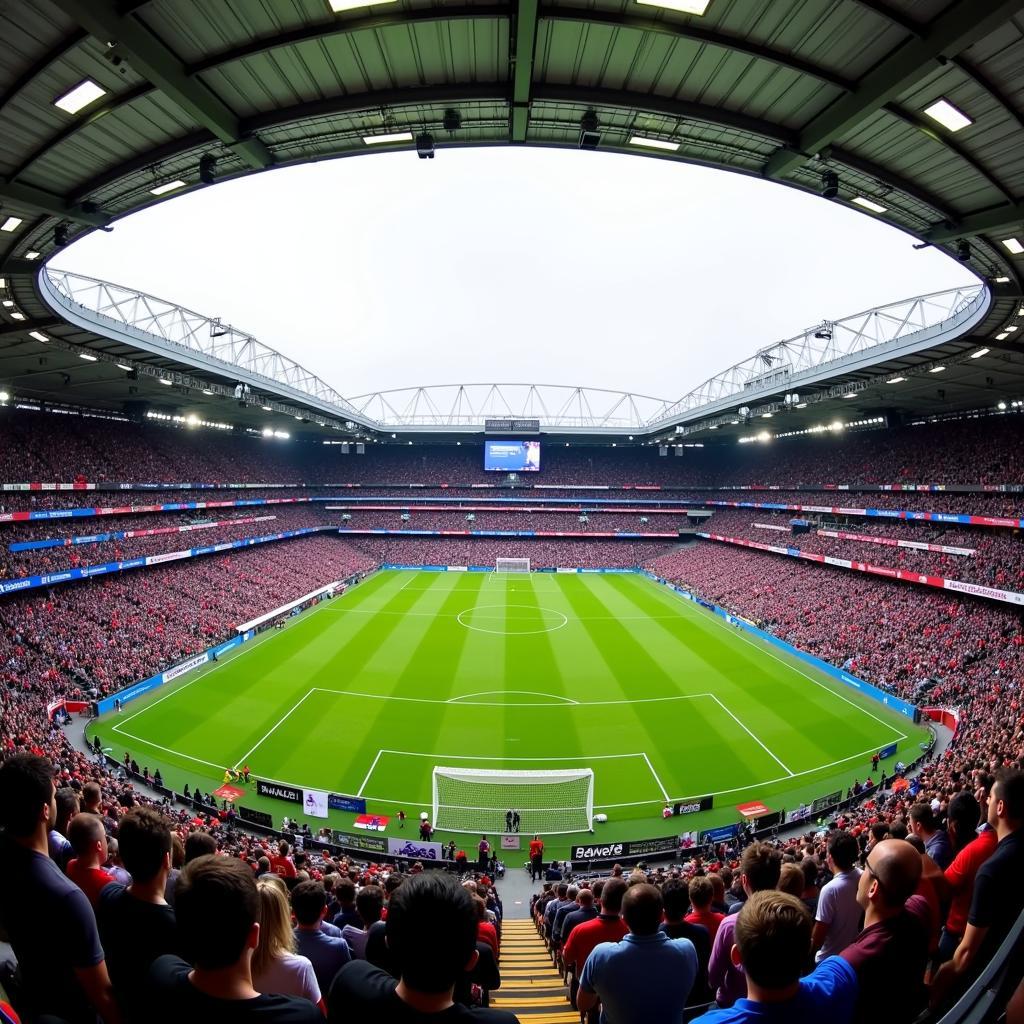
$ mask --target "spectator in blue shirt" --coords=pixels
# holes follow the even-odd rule
[[[676,1024],[681,1020],[697,975],[698,959],[693,944],[686,938],[673,939],[659,929],[663,911],[663,898],[656,886],[638,882],[628,888],[623,899],[622,914],[630,932],[619,943],[605,942],[597,945],[586,960],[577,997],[577,1008],[584,1014],[601,1001],[601,1023],[608,1024]]]
[[[330,932],[323,930],[323,918],[327,911],[327,895],[322,883],[314,881],[304,881],[295,886],[291,893],[291,902],[296,921],[294,932],[297,953],[308,958],[312,964],[321,992],[327,992],[338,970],[351,960],[351,952],[347,943],[338,930],[329,925]]]
[[[842,957],[834,956],[823,959],[809,976],[799,977],[810,950],[812,922],[803,902],[790,894],[774,891],[760,891],[752,894],[738,915],[731,955],[734,963],[743,966],[747,983],[747,997],[738,999],[732,1007],[713,1010],[697,1018],[693,1024],[790,1024],[850,1024],[856,1003],[858,986],[855,970]]]

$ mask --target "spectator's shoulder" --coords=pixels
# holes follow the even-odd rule
[[[840,956],[830,956],[819,963],[813,972],[802,980],[801,987],[820,998],[833,997],[836,1001],[852,998],[855,994],[858,986],[857,975],[852,965]]]

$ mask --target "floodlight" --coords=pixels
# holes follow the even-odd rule
[[[972,119],[944,98],[938,100],[925,108],[923,112],[952,132],[960,131],[973,123]]]
[[[1013,255],[1019,255],[1024,253],[1024,247],[1018,238],[1014,237],[1001,240],[1001,244]]]
[[[46,335],[39,331],[29,331],[29,336],[40,342],[46,342],[50,339]]]
[[[946,367],[943,365],[938,365],[940,366],[931,367],[928,372],[931,373],[936,373],[945,371]]]
[[[366,145],[381,145],[413,141],[413,135],[411,131],[404,131],[373,135],[363,136],[363,140]]]
[[[853,203],[858,205],[875,213],[885,213],[887,208],[863,196],[857,196],[852,199]]]
[[[11,312],[11,318],[18,321],[22,321],[26,319],[26,315],[21,312],[16,310]]]
[[[39,258],[41,254],[39,251],[31,250],[26,252],[24,257],[26,260],[33,261]]]
[[[217,159],[211,154],[205,154],[200,157],[198,169],[200,183],[209,185],[216,181],[215,170]]]
[[[78,354],[80,358],[86,361],[93,362],[97,362],[97,357],[90,353],[82,352]]]
[[[905,382],[907,378],[900,376],[894,376],[886,381],[887,384],[894,385],[900,383]]]
[[[970,358],[975,359],[980,358],[988,354],[990,350],[987,348],[981,348],[971,354]]]
[[[0,226],[0,231],[9,232],[13,232],[23,223],[23,219],[15,216],[8,216]]]
[[[680,143],[661,139],[637,135],[632,135],[629,140],[629,145],[657,149],[665,151],[674,152],[678,151],[680,147]]]
[[[428,132],[424,132],[416,137],[416,146],[417,154],[420,159],[433,159],[435,155],[434,150],[434,140],[432,135]]]
[[[641,4],[659,7],[681,13],[697,16],[703,16],[711,0],[635,0]]]
[[[175,180],[163,183],[154,187],[149,190],[152,195],[156,196],[160,196],[177,189],[185,186],[186,183],[180,179]]]
[[[0,402],[7,402],[10,398],[10,394],[5,390],[0,390]]]
[[[108,90],[104,89],[91,79],[86,79],[53,101],[53,105],[71,114],[75,114],[106,94]]]

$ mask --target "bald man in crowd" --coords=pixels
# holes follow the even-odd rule
[[[926,1004],[924,977],[928,953],[930,916],[927,901],[915,893],[922,875],[922,857],[908,841],[888,839],[875,844],[868,854],[858,885],[857,902],[864,912],[864,930],[838,955],[856,970],[859,984],[854,1024],[877,1020],[879,1007],[884,1005],[886,1014],[894,1020],[913,1020]],[[893,985],[893,978],[900,978],[899,985]]]

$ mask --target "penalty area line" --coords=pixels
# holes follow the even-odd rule
[[[658,787],[661,791],[666,802],[669,802],[669,795],[660,778],[654,768],[647,754],[644,752],[643,757]]]

